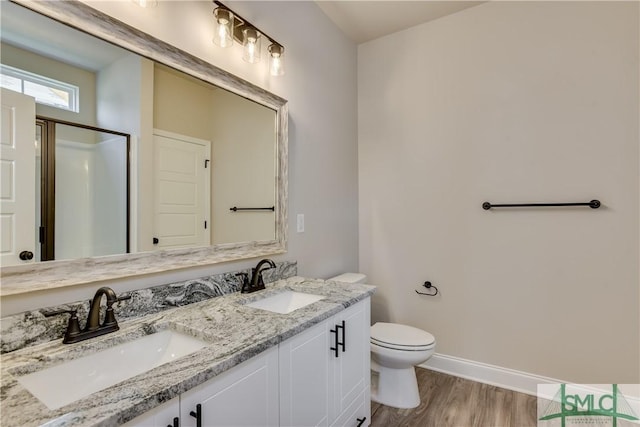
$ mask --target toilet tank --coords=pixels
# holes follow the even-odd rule
[[[351,283],[366,283],[367,276],[363,274],[359,273],[344,273],[337,276],[333,277],[328,280],[340,282]]]

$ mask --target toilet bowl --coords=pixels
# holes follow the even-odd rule
[[[388,406],[405,409],[418,407],[420,403],[419,391],[414,366],[425,362],[432,356],[435,350],[435,337],[429,333],[415,327],[394,323],[377,322],[372,326],[370,339],[372,379],[371,400]],[[357,273],[345,273],[329,280],[350,283],[363,283],[367,280],[365,275]]]
[[[373,380],[372,395],[372,400],[385,405],[400,408],[414,408],[420,405],[420,398],[414,366],[423,363],[433,355],[435,348],[435,338],[429,333],[414,327],[400,324],[378,322],[371,327],[371,369],[378,374],[377,383]]]

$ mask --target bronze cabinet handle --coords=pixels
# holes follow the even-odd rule
[[[190,415],[195,418],[196,418],[196,427],[202,427],[202,417],[201,404],[197,404],[196,407],[196,411],[190,411]]]

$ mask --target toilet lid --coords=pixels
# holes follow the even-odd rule
[[[378,322],[371,327],[371,343],[385,347],[412,350],[420,350],[432,346],[435,342],[435,338],[432,334],[417,328],[401,324]]]
[[[370,343],[373,352],[374,347],[381,347],[394,350],[403,351],[422,351],[431,350],[435,348],[435,342],[430,345],[422,346],[406,346],[391,344],[384,343],[376,341],[372,339]]]

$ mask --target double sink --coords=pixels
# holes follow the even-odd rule
[[[18,377],[17,381],[51,410],[57,409],[157,367],[193,353],[209,345],[211,343],[185,333],[169,329],[140,337],[82,357],[67,361],[49,368]],[[287,290],[243,304],[247,307],[283,314],[287,314],[325,298],[324,296]]]

